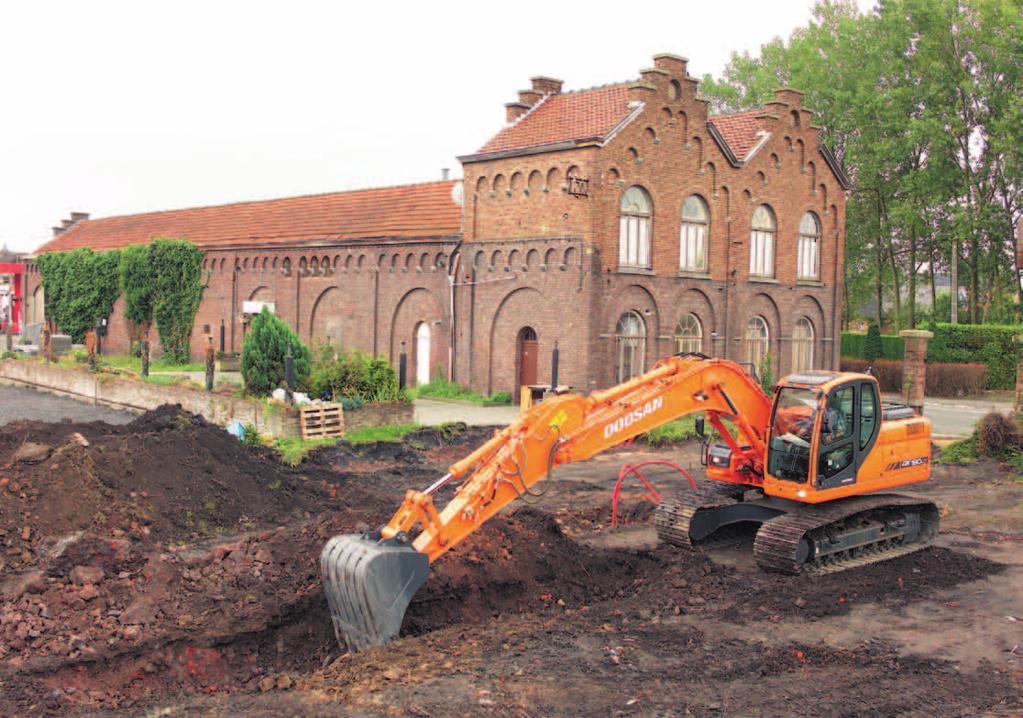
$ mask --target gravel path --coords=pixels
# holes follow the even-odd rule
[[[67,418],[77,422],[99,420],[114,424],[126,424],[136,416],[127,411],[92,405],[88,403],[65,397],[39,392],[28,388],[0,385],[0,426],[22,419],[57,422]]]

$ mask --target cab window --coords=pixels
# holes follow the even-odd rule
[[[878,412],[877,408],[878,398],[874,383],[864,382],[861,386],[860,411],[859,446],[861,451],[866,448],[874,434],[877,423]]]
[[[854,454],[853,435],[855,390],[852,385],[834,392],[827,399],[825,410],[821,420],[821,445],[818,462],[818,479],[833,477],[852,464]]]

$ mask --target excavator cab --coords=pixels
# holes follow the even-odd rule
[[[855,485],[861,468],[870,456],[880,434],[882,407],[876,378],[866,375],[820,371],[791,375],[780,383],[774,399],[767,446],[765,492],[811,503],[836,497],[833,490]],[[816,493],[823,491],[829,492],[826,498]]]

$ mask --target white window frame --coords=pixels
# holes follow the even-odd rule
[[[814,357],[815,327],[809,318],[804,316],[797,319],[794,325],[792,340],[792,372],[806,371],[814,368]],[[807,333],[801,334],[800,329],[805,329]]]
[[[620,209],[619,258],[619,266],[624,268],[651,269],[650,249],[652,222],[652,201],[648,192],[639,185],[633,185],[623,193]],[[627,203],[634,189],[639,192],[647,208],[635,207],[632,202]]]
[[[764,356],[770,353],[770,327],[765,318],[759,315],[754,315],[747,323],[744,336],[746,347],[746,360],[757,370]]]
[[[750,247],[750,260],[749,271],[751,276],[773,278],[775,274],[775,253],[777,226],[775,214],[769,205],[763,204],[755,210],[751,224]],[[766,223],[758,223],[758,215],[762,209],[766,211],[770,221],[770,226]]]
[[[645,365],[646,326],[640,314],[634,311],[628,311],[621,315],[616,325],[615,334],[615,350],[614,377],[615,383],[619,384],[643,372]],[[630,328],[630,322],[635,321],[631,326],[638,327],[638,334],[626,333]]]
[[[821,226],[818,217],[812,212],[806,212],[801,219],[799,230],[799,237],[797,251],[797,279],[819,280],[820,275],[820,250]],[[806,224],[807,220],[813,223],[814,232],[808,234]]]
[[[675,334],[675,349],[676,353],[698,352],[703,353],[703,346],[704,334],[702,324],[698,316],[693,313],[688,313],[677,323]]]
[[[698,194],[688,196],[683,204],[680,237],[679,271],[706,272],[708,268],[708,243],[710,218],[708,205]],[[686,210],[692,199],[699,203],[702,217],[692,212],[687,216]]]

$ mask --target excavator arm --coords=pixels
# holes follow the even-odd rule
[[[734,362],[695,355],[680,355],[661,360],[649,371],[612,388],[586,396],[571,394],[553,397],[533,407],[468,456],[450,467],[448,474],[423,491],[409,490],[394,517],[375,534],[336,536],[326,546],[320,561],[337,638],[353,650],[385,642],[397,635],[407,605],[428,574],[428,564],[442,556],[514,500],[539,497],[537,489],[559,465],[581,461],[679,417],[704,411],[744,469],[743,482],[757,485],[763,481],[766,432],[772,401],[749,375]],[[452,498],[439,510],[433,498],[444,485],[461,480]],[[736,427],[734,437],[721,421],[727,417]],[[410,542],[409,536],[418,526],[421,532]]]

